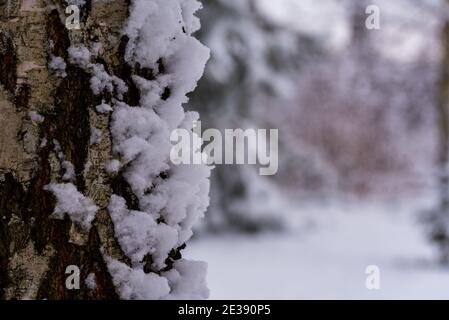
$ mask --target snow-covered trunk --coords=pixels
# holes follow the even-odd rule
[[[111,1],[69,0],[0,0],[0,299],[131,299],[206,298],[208,293],[205,283],[205,264],[182,259],[181,251],[192,234],[192,227],[208,206],[209,179],[210,169],[205,166],[173,166],[170,161],[170,132],[179,127],[189,127],[198,115],[184,112],[182,105],[187,101],[186,94],[194,89],[203,71],[210,52],[190,35],[200,27],[194,14],[201,6],[196,0],[118,0]],[[76,4],[81,10],[80,29],[66,28],[66,6]],[[80,269],[80,288],[66,285],[70,265]]]

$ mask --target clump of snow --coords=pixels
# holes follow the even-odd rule
[[[154,268],[160,270],[166,266],[165,262],[171,250],[177,245],[178,239],[178,234],[176,228],[171,227],[164,223],[157,223],[157,215],[151,215],[147,213],[138,211],[132,211],[127,209],[125,200],[123,198],[113,195],[110,202],[108,209],[114,225],[115,231],[115,235],[125,253],[131,260],[133,267],[143,267],[142,261],[147,253],[152,254]]]
[[[114,160],[109,161],[106,166],[106,171],[109,173],[115,173],[119,171],[121,166],[121,164],[119,160],[114,159]]]
[[[44,187],[45,190],[52,192],[56,199],[56,205],[53,213],[51,217],[57,219],[64,219],[66,213],[73,222],[87,230],[90,230],[92,222],[96,213],[99,209],[92,200],[86,197],[77,190],[76,186],[70,183],[63,184],[50,184]]]
[[[190,239],[193,233],[192,228],[204,214],[209,204],[209,186],[210,168],[199,165],[179,165],[171,168],[169,179],[158,181],[158,184],[154,187],[153,192],[140,198],[141,206],[145,211],[158,213],[163,217],[167,224],[177,228],[179,236],[178,245],[181,245]]]
[[[94,127],[91,127],[90,145],[95,145],[101,143],[102,139],[102,132],[98,129]]]
[[[112,93],[115,88],[120,99],[124,93],[126,93],[127,89],[126,85],[123,80],[115,76],[110,76],[105,70],[103,65],[99,64],[89,64],[88,69],[91,73],[92,77],[90,81],[92,91],[98,96],[103,90],[107,90],[107,91]]]
[[[90,51],[92,56],[95,57],[97,57],[99,55],[102,48],[102,44],[99,42],[93,42],[92,44],[91,42],[91,47]]]
[[[63,58],[52,55],[50,57],[50,61],[48,67],[56,72],[56,75],[63,78],[67,76],[66,69],[66,64]]]
[[[171,144],[167,137],[169,137],[169,131],[166,125],[152,109],[131,107],[122,103],[115,106],[115,110],[112,116],[111,130],[114,144],[113,149],[116,153],[120,155],[121,159],[124,164],[129,164],[130,168],[125,172],[125,177],[136,195],[143,196],[154,180],[158,177],[160,173],[169,169],[168,156],[171,148]]]
[[[61,163],[61,167],[63,168],[64,172],[63,176],[62,177],[63,180],[66,181],[74,180],[76,176],[75,172],[75,168],[73,164],[69,161],[66,160]]]
[[[44,139],[43,137],[40,144],[40,148],[45,148],[47,146],[48,142],[47,138],[44,137]]]
[[[90,160],[86,162],[84,168],[84,172],[89,172],[89,171],[93,164],[92,161],[90,161]]]
[[[121,262],[108,258],[106,258],[108,268],[112,276],[113,282],[121,298],[128,300],[151,300],[163,298],[169,294],[170,290],[167,279],[154,273],[145,274],[142,269],[132,268]]]
[[[98,63],[91,63],[91,58],[98,54],[96,44],[93,47],[93,52],[84,46],[80,46],[76,47],[72,46],[68,49],[70,63],[71,63],[80,67],[91,74],[90,85],[92,90],[95,95],[98,95],[105,90],[110,93],[116,92],[119,99],[121,99],[123,95],[128,89],[124,81],[118,77],[109,75],[102,64]]]
[[[91,273],[86,277],[85,282],[86,286],[91,290],[95,290],[97,286],[96,281],[96,277],[94,273]]]
[[[207,299],[209,296],[209,290],[205,280],[207,272],[207,264],[204,262],[194,261],[190,261],[183,259],[175,262],[174,268],[163,274],[168,279],[171,289],[171,294],[166,298],[179,300],[184,299],[191,299],[195,300],[202,299]]]
[[[90,63],[91,58],[91,54],[88,48],[84,47],[85,46],[75,47],[72,46],[68,48],[69,60],[71,64],[74,64],[83,67],[87,67]]]
[[[106,258],[108,268],[112,275],[113,282],[117,289],[122,299],[134,299],[138,300],[151,299],[207,299],[209,295],[209,290],[206,283],[205,278],[207,271],[207,264],[203,262],[193,261],[182,259],[174,263],[173,269],[160,275],[151,272],[147,274],[140,269],[131,268],[125,264],[107,257]]]
[[[58,141],[57,140],[53,140],[54,149],[61,164],[61,167],[64,171],[62,178],[62,180],[66,181],[70,181],[75,179],[76,178],[76,174],[74,165],[69,161],[67,159],[65,155],[62,151],[61,147]]]
[[[151,107],[155,109],[160,116],[168,125],[170,130],[174,130],[184,118],[184,111],[181,104],[188,102],[186,94],[194,90],[204,71],[205,64],[209,57],[211,51],[190,34],[199,28],[199,22],[192,14],[202,6],[195,0],[153,0],[149,1],[137,0],[132,3],[130,18],[124,31],[129,38],[125,59],[132,64],[138,62],[143,66],[158,70],[157,65],[161,57],[166,67],[166,74],[159,74],[154,81],[142,79],[138,84],[144,93],[143,102],[147,99]],[[167,87],[171,89],[171,96],[164,101],[160,97],[159,92]]]
[[[104,99],[101,104],[97,106],[96,107],[96,111],[104,114],[109,113],[113,111],[112,107],[108,104],[107,105],[104,101]]]
[[[32,122],[38,124],[44,122],[45,118],[41,115],[38,113],[34,111],[30,111],[32,112],[29,112],[29,116]]]

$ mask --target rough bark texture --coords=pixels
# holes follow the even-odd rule
[[[117,297],[101,251],[118,260],[127,261],[113,237],[113,226],[106,209],[112,191],[124,197],[132,209],[134,200],[126,183],[120,178],[109,177],[103,165],[112,157],[108,115],[96,113],[94,108],[103,100],[111,99],[105,95],[94,96],[89,86],[90,75],[76,66],[67,65],[67,76],[63,79],[47,67],[51,55],[67,58],[67,48],[71,45],[88,45],[90,41],[98,41],[103,45],[98,58],[110,74],[115,74],[127,82],[130,87],[125,101],[133,106],[139,98],[130,81],[130,74],[146,70],[130,70],[123,62],[123,54],[127,39],[121,36],[122,25],[127,17],[128,0],[102,1],[88,1],[82,12],[81,30],[68,30],[65,26],[65,4],[63,0],[0,0],[0,253],[0,299],[113,299]],[[76,176],[74,183],[82,193],[93,200],[100,209],[89,232],[83,232],[67,219],[63,221],[50,218],[55,202],[51,194],[44,190],[44,186],[60,179],[62,169],[55,150],[55,140],[60,143],[62,151],[75,168]],[[81,290],[68,290],[65,285],[66,277],[65,270],[68,265],[77,265],[81,271]],[[99,129],[102,133],[101,143],[93,145],[89,144],[91,127]],[[95,273],[98,287],[94,290],[89,290],[84,282],[89,273]],[[33,110],[46,118],[42,123],[37,123],[29,117]],[[110,186],[115,178],[114,189]]]

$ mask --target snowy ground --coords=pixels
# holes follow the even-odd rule
[[[395,206],[382,207],[365,205],[366,206],[330,206],[326,208],[302,208],[296,216],[301,217],[299,224],[292,220],[290,231],[286,233],[255,236],[232,235],[201,238],[191,242],[186,253],[187,258],[207,261],[209,265],[208,280],[212,299],[423,299],[449,299],[449,271],[433,264],[434,252],[422,236],[422,227],[416,223],[416,216],[413,211]],[[380,269],[380,290],[368,290],[365,285],[367,276],[365,272],[368,265],[377,265]],[[308,228],[304,228],[304,220],[312,222]]]

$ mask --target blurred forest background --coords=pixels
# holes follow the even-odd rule
[[[188,250],[188,255],[209,261],[209,276],[212,298],[449,298],[449,272],[445,267],[449,260],[449,2],[441,0],[205,0],[200,14],[202,29],[197,35],[211,50],[211,57],[204,76],[190,101],[191,109],[200,110],[203,128],[279,128],[279,172],[273,177],[259,177],[255,166],[218,166],[213,173],[210,209],[197,239]],[[382,272],[382,290],[372,291],[365,288],[365,267],[376,264]],[[380,30],[368,30],[365,24],[369,4],[380,8]]]

